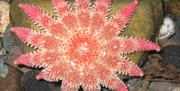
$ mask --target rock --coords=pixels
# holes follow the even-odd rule
[[[0,1],[0,37],[2,37],[5,30],[7,26],[10,22],[9,16],[9,12],[10,8],[9,4],[3,1]]]
[[[180,31],[180,17],[176,17],[176,22],[175,23],[179,31]]]
[[[0,49],[1,51],[3,47],[2,40],[4,39],[0,38]],[[3,54],[1,53],[0,53],[1,56]]]
[[[35,78],[38,72],[39,71],[29,71],[27,72],[23,75],[23,77],[21,83],[22,87],[24,91],[52,91],[50,84],[50,83],[47,82],[43,80],[38,80]]]
[[[9,3],[13,0],[0,0],[0,1],[4,1],[8,3]]]
[[[132,20],[126,29],[125,35],[129,36],[138,37],[143,37],[149,39],[156,35],[155,30],[156,32],[162,20],[163,13],[162,4],[162,0],[154,0],[156,1],[148,0],[141,0],[138,8],[134,15]],[[53,11],[52,5],[50,0],[44,0],[43,2],[40,0],[13,0],[11,3],[11,8],[10,12],[11,20],[11,24],[14,26],[19,26],[30,27],[38,31],[40,31],[40,29],[39,29],[32,24],[32,23],[22,11],[22,10],[17,7],[18,4],[21,3],[27,3],[35,5],[41,8],[52,15],[54,14]],[[112,5],[111,11],[110,13],[114,14],[120,8],[131,1],[127,0],[113,0]],[[130,55],[131,59],[136,63],[138,63],[142,56],[142,53],[139,53],[135,55]],[[22,46],[20,47],[26,51],[30,50],[29,47],[25,46],[24,43],[18,41],[20,41],[16,36],[16,41],[18,44]],[[69,0],[71,1],[73,0]],[[139,22],[140,21],[142,22]]]
[[[134,79],[128,79],[128,81],[127,82],[129,91],[136,91],[138,90],[135,90],[135,88],[139,90],[138,91],[140,90],[138,89],[138,85],[137,85],[140,80],[141,82],[141,80],[137,78],[132,78]]]
[[[169,39],[173,36],[174,36],[176,31],[175,24],[175,23],[171,17],[167,16],[164,18],[164,19],[163,23],[159,31],[158,38],[160,40],[165,39]]]
[[[13,36],[10,30],[10,27],[12,26],[8,25],[4,33],[3,40],[2,39],[3,44],[3,48],[4,48],[6,52],[10,52],[11,50],[16,44],[13,38]]]
[[[2,59],[0,59],[0,76],[1,78],[5,78],[7,76],[8,72],[8,67],[4,64],[4,60]]]
[[[8,71],[9,71],[8,75],[4,78],[0,78],[0,91],[21,91],[20,85],[20,81],[22,74],[23,73],[19,71],[15,68],[9,65],[7,65],[8,67]]]
[[[175,29],[176,27],[175,35],[171,38],[174,40],[180,40],[180,17],[177,17],[175,21]]]
[[[135,12],[134,16],[132,17],[132,21],[130,21],[130,23],[125,30],[126,30],[125,33],[126,36],[141,37],[148,39],[154,39],[157,34],[158,31],[161,23],[162,23],[163,17],[163,11],[162,4],[162,0],[139,0],[140,3],[136,11]],[[124,5],[125,5],[131,0],[114,0],[113,2],[112,9],[112,13],[114,13],[120,8]],[[137,53],[134,55],[135,54],[130,54],[130,58],[133,59],[133,62],[138,63],[142,57],[142,53]]]
[[[164,47],[170,45],[180,46],[180,40],[175,40],[169,39],[166,39],[158,41],[158,44],[162,47]]]
[[[180,85],[180,84],[177,84],[169,82],[152,82],[150,88],[150,90],[148,91],[179,91],[179,88],[178,88]]]
[[[23,52],[18,46],[14,46],[9,53],[7,57],[7,61],[6,59],[5,63],[10,65],[16,68],[22,72],[24,73],[30,70],[29,69],[29,68],[18,66],[15,64],[14,65],[14,60],[18,57],[23,54]]]
[[[169,0],[167,4],[167,12],[171,15],[175,16],[176,17],[180,17],[180,6],[179,8],[180,4],[180,0]]]
[[[166,16],[164,19],[163,23],[161,27],[158,36],[159,34],[158,39],[160,40],[165,39],[180,40],[180,16],[179,18],[177,17]]]
[[[180,91],[180,87],[176,87],[171,91]],[[179,86],[180,86],[180,85],[179,84]]]
[[[180,51],[180,46],[171,45],[167,45],[169,46],[166,46],[162,48],[162,52],[161,55],[164,60],[163,60],[165,63],[172,64],[176,65],[177,68],[180,68],[180,55],[179,57]]]

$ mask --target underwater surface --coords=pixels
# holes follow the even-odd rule
[[[180,9],[180,0],[42,0],[0,0],[0,91],[180,91]]]

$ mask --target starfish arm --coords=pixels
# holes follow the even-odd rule
[[[43,59],[41,58],[41,54],[37,54],[27,53],[23,55],[22,55],[15,60],[14,63],[20,65],[24,65],[28,67],[40,67],[38,68],[42,67],[46,67],[43,62]]]
[[[52,82],[52,81],[56,81],[63,80],[62,85],[63,86],[61,86],[63,90],[68,89],[66,88],[71,88],[67,91],[77,91],[78,89],[80,80],[81,80],[79,76],[79,72],[78,74],[77,71],[73,71],[72,66],[71,68],[69,64],[60,62],[61,63],[57,64],[59,63],[51,65],[41,71],[36,77],[37,80],[42,79]],[[75,89],[77,90],[72,90]]]
[[[83,74],[85,75],[81,77],[82,85],[83,89],[86,91],[91,90],[89,91],[94,91],[98,90],[100,91],[100,85],[99,87],[100,83],[102,85],[106,85],[104,84],[106,81],[107,78],[108,80],[110,73],[111,75],[111,72],[109,68],[104,65],[96,64],[92,65],[90,67],[86,66],[86,68],[95,67],[97,67],[93,70],[91,69],[92,70],[88,70]],[[99,70],[94,70],[96,69],[97,69]]]
[[[69,31],[75,32],[76,31],[78,26],[77,22],[77,18],[73,13],[69,13],[65,15],[64,15],[61,20],[62,20],[62,21],[66,27],[67,27]]]
[[[113,76],[114,77],[112,77],[108,80],[106,84],[109,88],[113,89],[113,91],[128,91],[128,90],[126,86],[123,81],[119,80],[118,78]]]
[[[65,76],[62,84],[66,87],[63,88],[75,88],[80,86],[81,85],[84,91],[99,91],[99,89],[97,87],[97,82],[96,84],[97,80],[96,77],[93,73],[83,72],[84,73],[80,72],[79,70],[81,69],[75,69],[77,70],[71,69],[68,74],[68,75]],[[81,75],[80,75],[81,73],[83,74]]]
[[[45,12],[42,11],[42,10],[35,6],[26,4],[19,4],[19,6],[30,18],[33,22],[44,28],[48,27],[53,21],[50,16],[49,17],[46,13],[45,15]]]
[[[57,44],[60,44],[58,39],[52,36],[43,36],[38,38],[42,38],[38,40],[41,40],[41,41],[39,41],[41,43],[40,47],[42,49],[44,48],[44,49],[53,50],[53,49],[58,49],[58,46],[61,46]],[[31,40],[35,40],[33,39],[34,37],[31,38]],[[35,36],[36,37],[36,36]],[[37,36],[38,37],[38,36]]]
[[[15,60],[15,64],[24,65],[30,67],[46,67],[53,64],[54,63],[55,63],[59,60],[57,60],[59,56],[60,55],[56,52],[52,51],[36,51],[38,52],[28,53],[27,53],[19,57]]]
[[[97,12],[103,15],[100,16],[105,17],[107,13],[110,6],[111,0],[96,0],[94,8],[96,9],[94,9],[95,11],[93,12]]]
[[[124,83],[125,82],[120,81],[116,88],[116,91],[128,91],[127,87],[126,86]]]
[[[60,16],[64,14],[66,14],[72,12],[72,10],[71,10],[69,5],[67,1],[65,0],[52,0],[52,3],[55,8],[55,10],[59,17]]]
[[[11,28],[11,31],[15,33],[22,41],[29,44],[30,45],[34,45],[32,46],[39,47],[40,45],[42,40],[41,39],[41,38],[43,35],[39,33],[38,33],[33,30],[27,28],[21,27],[15,27]]]
[[[91,26],[90,25],[91,30],[91,31],[95,31],[102,30],[100,29],[104,26],[105,22],[105,19],[104,18],[100,13],[94,12],[91,18],[91,20],[90,24]]]
[[[94,11],[91,19],[91,31],[96,31],[101,30],[102,26],[104,26],[105,22],[105,18],[107,14],[111,1],[112,0],[97,0],[95,3],[94,7]]]
[[[75,0],[76,15],[79,27],[82,28],[87,28],[89,26],[90,20],[90,12],[89,14],[90,10],[90,0]]]
[[[32,36],[32,32],[33,30],[27,28],[21,27],[15,27],[11,28],[11,31],[15,33],[22,41],[27,41],[30,36]]]
[[[51,65],[47,67],[37,74],[36,79],[41,80],[39,79],[44,79],[51,82],[54,81],[62,80],[64,76],[65,72],[64,73],[63,68],[57,65]]]
[[[151,41],[144,39],[130,38],[120,37],[118,38],[113,40],[112,39],[110,44],[109,47],[110,51],[113,52],[118,52],[118,51],[122,53],[122,54],[126,54],[134,52],[138,52],[149,51],[154,50],[159,51],[160,49],[160,47],[156,44],[151,42]]]
[[[56,22],[51,18],[53,17],[51,17],[46,14],[40,9],[34,6],[25,4],[20,4],[19,7],[22,8],[25,13],[29,16],[32,21],[40,26],[45,29],[50,30],[46,32],[48,32],[52,33],[54,35],[61,34],[65,31],[66,31],[65,27],[60,22]]]
[[[133,13],[137,7],[138,3],[138,1],[137,0],[133,0],[133,2],[129,4],[120,10],[117,14],[112,20],[111,23],[112,21],[114,25],[118,26],[121,31],[127,23],[128,23],[131,18],[131,17],[133,14]]]
[[[52,49],[57,47],[58,46],[53,44],[58,43],[57,39],[51,36],[46,36],[42,34],[36,32],[30,29],[22,27],[14,27],[10,30],[13,32],[22,40],[32,47],[38,48],[36,47],[41,48]]]
[[[130,61],[128,60],[130,59],[117,55],[111,55],[107,58],[107,62],[108,66],[112,68],[113,70],[114,68],[115,73],[117,71],[121,74],[123,74],[133,76],[143,76],[143,73],[139,67],[135,64],[134,64]]]
[[[79,27],[83,28],[87,28],[89,26],[91,18],[90,17],[90,13],[86,10],[80,10],[77,14],[77,19],[79,26]]]
[[[117,26],[116,26],[111,23],[107,23],[107,24],[103,26],[102,31],[103,29],[102,34],[107,40],[111,40],[113,37],[118,35],[119,34],[119,30]]]
[[[102,26],[104,26],[105,22],[105,18],[107,14],[111,1],[109,0],[97,0],[95,3],[94,7],[94,11],[91,19],[91,31],[96,31],[101,30]]]
[[[90,0],[75,0],[76,10],[76,12],[78,12],[83,9],[84,10],[89,10],[90,8]]]
[[[65,25],[61,22],[53,22],[50,24],[51,25],[47,27],[47,30],[50,30],[45,32],[49,32],[47,33],[52,34],[54,36],[59,36],[66,35],[67,31],[67,29]]]
[[[70,68],[68,69],[69,73],[68,71],[67,75],[65,75],[63,80],[62,83],[62,88],[60,89],[68,89],[69,88],[73,90],[74,88],[75,90],[73,91],[78,91],[78,89],[80,85],[81,79],[79,74],[80,73],[75,70]],[[69,91],[71,90],[66,90]]]
[[[123,74],[131,76],[143,76],[143,73],[141,69],[135,64],[130,61],[129,60],[129,59],[124,57],[120,57],[119,60],[118,64],[117,62],[116,70],[121,74]]]

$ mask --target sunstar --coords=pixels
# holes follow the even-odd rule
[[[140,68],[124,55],[134,52],[138,52],[154,50],[158,51],[160,50],[159,46],[153,43],[148,40],[141,38],[128,38],[121,35],[124,27],[130,20],[130,19],[138,5],[138,1],[134,0],[129,4],[117,12],[114,17],[108,17],[107,14],[112,0],[96,0],[92,6],[90,0],[75,0],[75,6],[71,8],[66,0],[52,0],[52,4],[55,9],[56,17],[52,17],[47,14],[42,10],[36,6],[25,4],[20,4],[19,6],[29,17],[37,26],[41,26],[43,29],[41,33],[37,32],[35,30],[23,27],[13,27],[12,30],[21,40],[37,48],[33,53],[27,53],[17,58],[15,61],[16,64],[23,65],[30,67],[38,67],[44,69],[35,77],[38,79],[43,79],[49,81],[49,82],[62,80],[61,91],[78,91],[80,86],[86,91],[100,91],[101,85],[112,89],[116,91],[129,91],[122,80],[123,79],[118,78],[118,75],[143,76],[143,73]]]

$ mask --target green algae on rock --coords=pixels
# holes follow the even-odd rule
[[[128,24],[126,29],[124,35],[130,37],[128,36],[139,37],[143,37],[147,39],[154,39],[158,32],[158,30],[162,22],[163,18],[163,7],[162,0],[139,0],[140,3],[133,17],[132,16],[132,21]],[[123,7],[125,5],[131,1],[129,0],[114,0],[114,2],[112,4],[112,13],[115,13],[118,9]],[[136,60],[133,62],[138,63],[142,57],[142,54],[144,53],[134,53],[136,54],[131,54],[129,55],[131,59]]]
[[[43,0],[43,3],[42,0],[14,0],[11,2],[10,13],[10,21],[12,26],[20,26],[29,27],[33,29],[35,29],[41,31],[41,29],[40,29],[33,24],[33,22],[31,22],[21,9],[18,6],[18,4],[23,3],[32,4],[38,6],[47,11],[47,12],[52,14],[54,12],[52,12],[53,10],[50,0]],[[13,34],[12,36],[15,40],[17,45],[18,43],[20,47],[25,51],[29,51],[33,50],[31,48],[27,46],[18,39],[20,38],[18,38]]]

